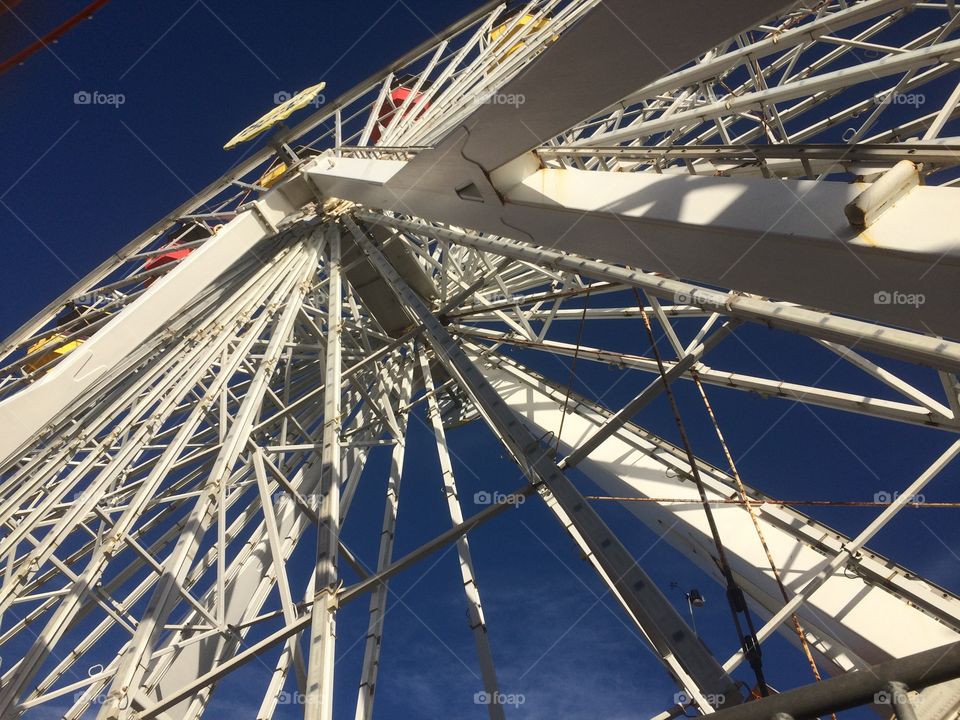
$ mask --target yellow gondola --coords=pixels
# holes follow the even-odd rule
[[[490,30],[488,38],[492,44],[505,37],[504,45],[516,36],[531,34],[541,29],[549,23],[550,18],[546,16],[539,17],[525,12],[518,20],[515,15],[509,17],[504,22]],[[503,50],[499,59],[503,60],[525,47],[526,43],[521,40]],[[558,38],[555,34],[551,39],[552,43]]]
[[[84,339],[76,339],[55,347],[49,352],[41,355],[26,363],[26,369],[31,372],[35,372],[57,359],[70,353],[82,345]],[[43,349],[45,346],[62,342],[66,336],[60,333],[55,332],[38,340],[28,348],[28,354],[32,354]]]
[[[282,178],[289,168],[284,161],[268,169],[257,181],[257,185],[266,189],[272,188]]]

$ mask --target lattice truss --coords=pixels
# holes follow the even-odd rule
[[[69,705],[67,718],[189,718],[216,707],[218,681],[256,657],[268,664],[258,718],[272,718],[281,692],[298,687],[310,718],[331,717],[335,614],[352,601],[370,602],[370,628],[357,695],[356,718],[372,716],[388,580],[440,548],[456,542],[485,690],[500,691],[466,533],[514,506],[503,502],[464,519],[447,446],[446,429],[469,422],[485,423],[531,481],[526,487],[494,489],[540,496],[580,548],[689,699],[701,713],[740,695],[730,675],[748,654],[714,658],[563,471],[576,467],[611,496],[654,499],[626,505],[649,527],[678,523],[669,540],[712,577],[725,581],[700,491],[706,495],[734,577],[757,617],[760,643],[779,628],[827,674],[837,674],[960,639],[960,600],[864,545],[960,451],[954,441],[858,536],[848,539],[790,506],[743,502],[770,499],[725,467],[689,462],[683,448],[642,428],[636,415],[673,384],[694,383],[708,396],[722,388],[953,433],[960,427],[958,327],[949,292],[957,280],[957,150],[959,17],[953,1],[746,2],[742,15],[676,41],[684,60],[625,74],[631,89],[596,107],[577,106],[578,84],[565,75],[541,95],[528,90],[536,75],[606,9],[594,1],[545,0],[508,7],[491,3],[294,127],[127,245],[6,340],[2,348],[0,521],[1,717],[44,717],[45,707]],[[393,554],[408,416],[427,408],[443,472],[452,530],[400,558]],[[832,353],[862,373],[855,387],[824,387],[710,364],[709,351],[754,324],[797,336],[792,347]],[[378,559],[354,557],[339,535],[373,448],[393,453]],[[534,352],[647,373],[650,385],[606,408],[529,367]],[[508,150],[501,164],[469,145],[502,118],[524,117],[571,81],[571,123]],[[661,357],[569,342],[571,325],[604,323],[640,334],[650,321]],[[915,179],[892,207],[852,229],[842,210],[909,161]],[[950,683],[926,690],[931,717],[956,710],[960,691]],[[319,539],[315,573],[293,575],[289,562],[297,545]],[[886,290],[926,295],[921,308],[874,300]]]

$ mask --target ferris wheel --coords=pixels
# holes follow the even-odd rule
[[[524,501],[544,503],[679,689],[660,717],[716,713],[729,718],[814,717],[861,705],[909,717],[952,718],[960,711],[960,598],[868,548],[868,542],[960,455],[960,318],[955,309],[960,277],[960,14],[954,0],[837,0],[638,3],[634,0],[533,0],[488,3],[333,102],[317,103],[322,83],[294,96],[231,141],[231,146],[267,133],[266,146],[121,249],[7,339],[0,350],[0,674],[0,719],[44,717],[66,703],[65,718],[195,718],[218,709],[218,690],[230,674],[257,662],[262,701],[248,717],[281,717],[277,699],[294,687],[307,720],[373,717],[390,581],[444,549],[455,547],[482,686],[476,716],[508,716],[468,538],[481,524],[510,522]],[[839,533],[742,478],[712,396],[736,391],[927,429],[943,439],[943,453],[876,504],[875,519],[853,537]],[[724,589],[739,650],[718,658],[596,509],[583,477],[672,545]],[[712,365],[710,352],[752,324],[795,338],[796,353],[827,351],[872,381],[876,395]],[[400,513],[408,419],[425,412],[436,446],[449,529],[406,553],[395,552],[396,526],[418,520]],[[514,488],[489,478],[490,503],[476,511],[459,497],[448,431],[469,422],[493,435],[527,480]],[[376,559],[357,556],[340,532],[365,481],[368,456],[385,445],[391,455]],[[647,375],[642,390],[599,403],[574,390],[572,373],[545,373],[535,357],[553,357]],[[369,609],[363,664],[352,695],[334,694],[337,618],[357,607]],[[769,687],[763,647],[776,633],[787,639],[814,682],[794,689]],[[684,424],[695,413],[709,419],[726,463],[700,460]],[[678,430],[674,443],[643,426],[642,410],[664,400]],[[645,340],[643,354],[591,343],[623,329]],[[315,562],[306,574],[290,558],[316,542]],[[314,104],[319,107],[292,128],[282,121]]]

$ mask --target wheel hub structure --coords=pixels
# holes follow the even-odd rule
[[[483,696],[476,713],[500,719],[512,711],[500,684],[468,537],[482,523],[512,523],[524,499],[546,506],[679,690],[662,715],[754,712],[771,718],[770,703],[801,718],[859,704],[946,719],[960,711],[960,598],[868,548],[868,543],[960,454],[960,321],[955,302],[960,280],[960,121],[960,15],[952,0],[740,0],[707,6],[693,0],[536,0],[483,7],[298,124],[276,130],[262,149],[117,252],[6,340],[0,356],[0,655],[0,718],[48,717],[55,706],[67,718],[194,718],[213,710],[232,673],[257,665],[262,703],[244,716],[281,717],[281,698],[295,690],[308,720],[373,716],[390,581],[443,549],[456,548]],[[915,470],[856,535],[839,533],[742,479],[709,398],[738,392],[856,415],[866,429],[882,422],[921,426],[944,440],[939,458],[915,457]],[[597,489],[722,585],[731,602],[739,651],[718,657],[693,632],[685,603],[671,600],[598,511]],[[436,445],[449,529],[403,555],[393,549],[399,513],[409,419],[423,412]],[[877,392],[784,380],[762,360],[764,371],[714,366],[709,354],[722,343],[756,344],[758,325],[799,352],[830,353]],[[457,428],[468,423],[493,434],[527,480],[513,487],[485,477],[493,503],[476,510],[458,496],[453,460]],[[349,516],[377,451],[390,456],[376,560],[351,552]],[[358,606],[370,609],[362,668],[351,696],[334,691],[337,618]],[[589,364],[647,377],[640,393],[608,393],[601,402],[573,389],[575,370]],[[775,663],[809,664],[837,705],[806,705],[821,682],[773,696],[761,671]],[[682,419],[708,417],[725,452],[716,466],[696,457]],[[642,411],[653,403],[672,409],[680,434],[669,441],[643,425]],[[912,657],[939,648],[946,660],[935,672],[913,673]],[[759,652],[776,633],[796,646],[787,658]],[[595,340],[620,333],[639,339],[630,353]],[[315,559],[305,573],[294,552],[316,543]]]

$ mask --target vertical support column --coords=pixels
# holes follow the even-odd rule
[[[381,650],[384,618],[388,591],[388,581],[384,580],[372,590],[369,608],[369,620],[355,715],[355,720],[369,720],[372,716]],[[405,453],[405,436],[398,436],[392,451],[378,559],[377,572],[381,572],[392,563],[396,524],[399,506],[399,497]],[[409,405],[412,389],[414,368],[412,361],[400,385],[400,408]]]
[[[490,720],[503,720],[505,716],[503,708],[499,701],[500,695],[496,671],[491,650],[467,537],[463,535],[457,542],[459,561],[467,603],[468,619],[475,638]],[[418,353],[428,405],[428,414],[435,436],[447,503],[452,525],[457,526],[463,523],[463,517],[439,406],[425,349]]]
[[[317,562],[315,573],[315,592],[312,614],[305,712],[305,720],[332,720],[336,621],[337,554],[339,539],[341,459],[340,445],[341,365],[342,327],[341,310],[342,290],[340,229],[331,225],[328,230],[328,304],[324,402],[324,419],[322,443]]]

